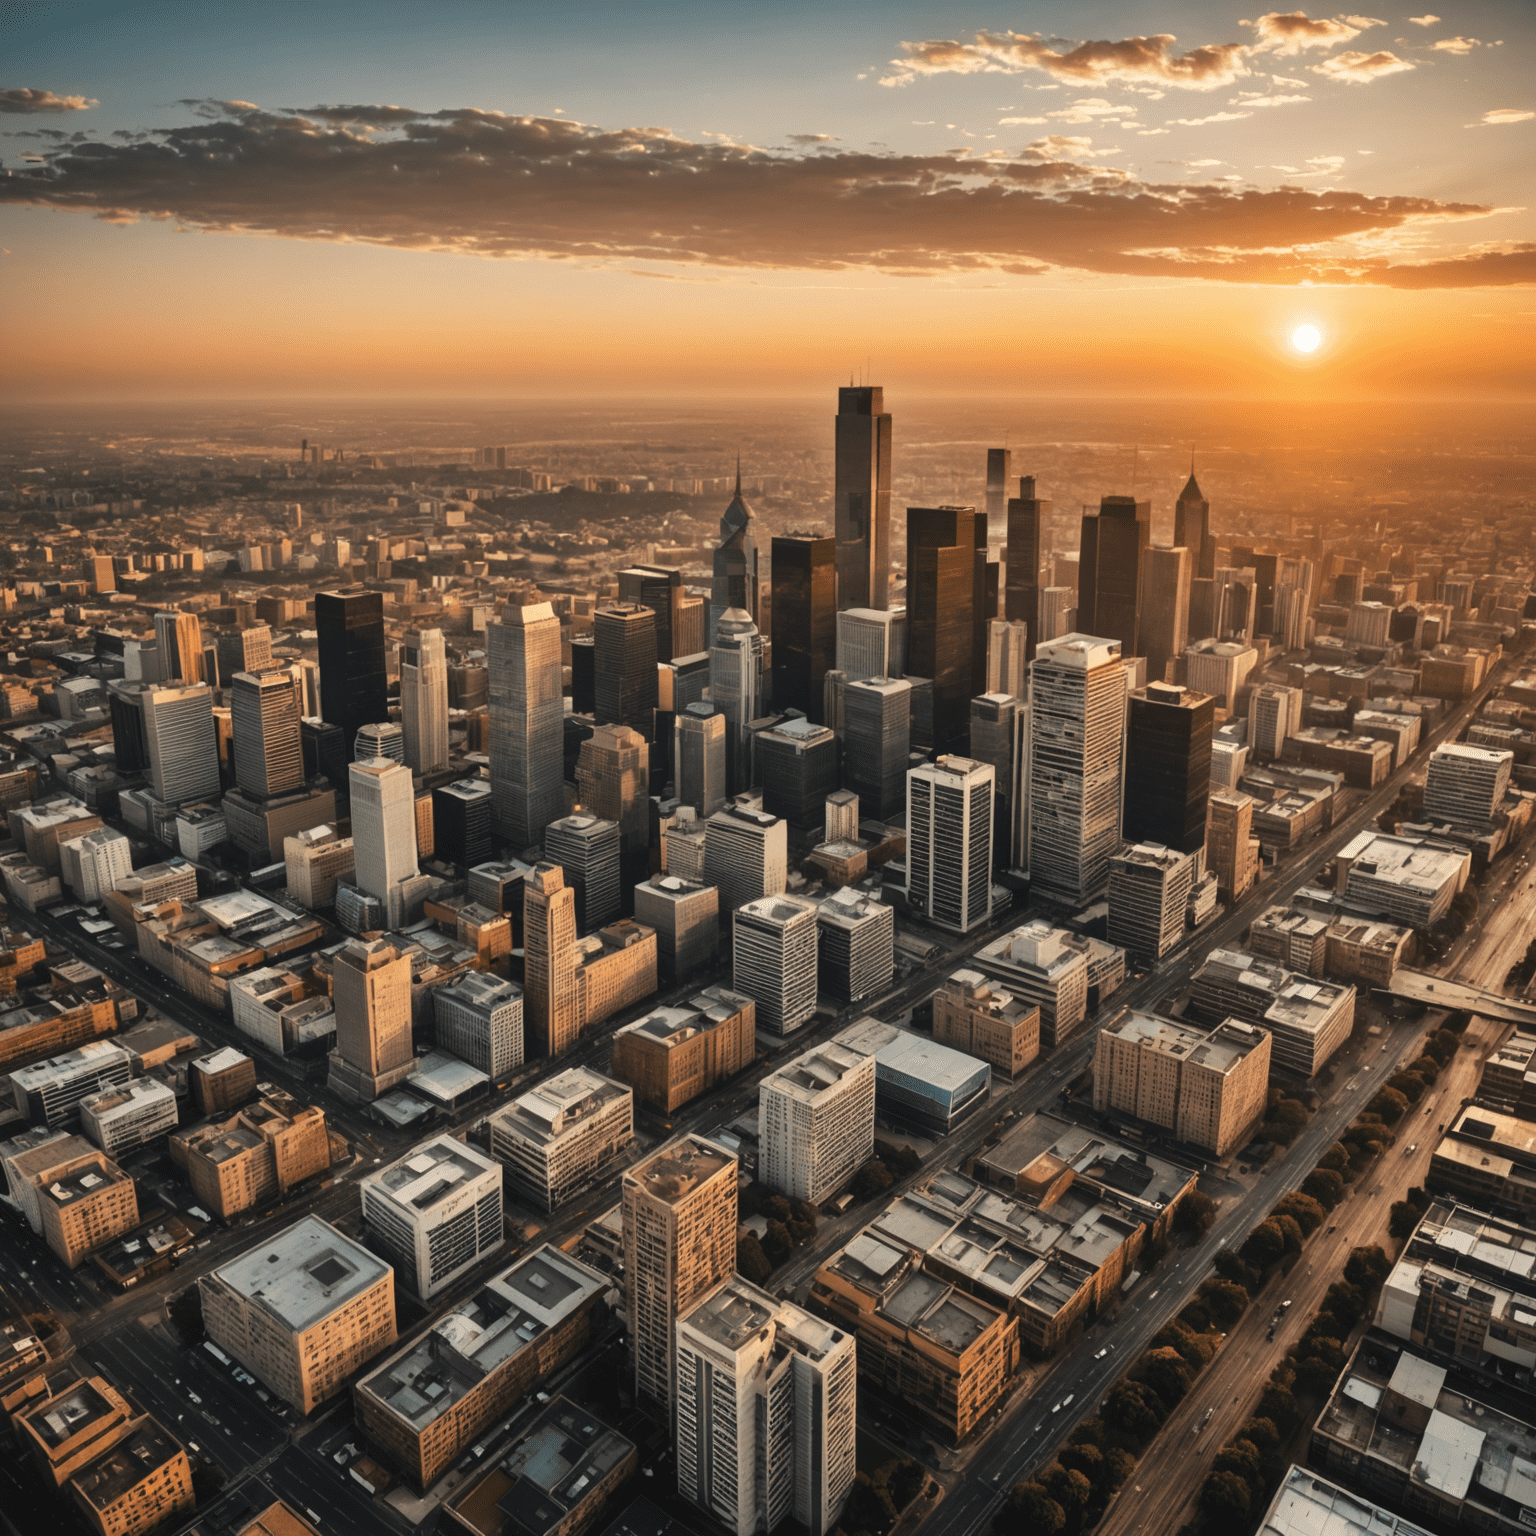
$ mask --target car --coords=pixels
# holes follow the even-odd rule
[[[1070,1406],[1075,1399],[1075,1393],[1070,1393],[1063,1399],[1062,1406]]]
[[[202,1398],[197,1394],[189,1390],[186,1394],[189,1401],[196,1405],[202,1405]]]
[[[1405,1159],[1417,1152],[1417,1143],[1409,1145],[1404,1154]]]
[[[1106,1357],[1109,1352],[1109,1347],[1107,1346],[1095,1353],[1093,1357],[1096,1360],[1100,1360]]]

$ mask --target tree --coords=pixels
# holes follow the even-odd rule
[[[763,1285],[771,1275],[774,1267],[755,1233],[748,1231],[739,1236],[737,1247],[737,1269],[747,1280],[756,1285]]]
[[[1136,1368],[1135,1376],[1155,1393],[1168,1410],[1175,1408],[1188,1393],[1194,1376],[1176,1348],[1168,1347],[1146,1351]]]
[[[1255,1417],[1246,1422],[1239,1431],[1239,1436],[1252,1442],[1262,1455],[1267,1455],[1278,1447],[1280,1438],[1274,1424],[1268,1419]]]
[[[1391,1204],[1389,1212],[1389,1233],[1391,1237],[1401,1240],[1409,1237],[1419,1222],[1422,1213],[1407,1201],[1396,1201]]]
[[[1349,1156],[1348,1149],[1336,1141],[1320,1159],[1316,1166],[1331,1169],[1344,1178],[1348,1178]]]
[[[1201,1489],[1200,1509],[1213,1530],[1228,1526],[1246,1530],[1251,1522],[1252,1500],[1249,1487],[1245,1480],[1234,1473],[1225,1471],[1210,1473]]]
[[[1309,1236],[1326,1220],[1326,1212],[1323,1206],[1309,1196],[1296,1191],[1285,1196],[1274,1208],[1270,1215],[1277,1217],[1283,1215],[1289,1216],[1296,1221],[1304,1234]]]
[[[1107,1426],[1138,1446],[1143,1446],[1151,1440],[1167,1417],[1167,1411],[1158,1395],[1139,1381],[1123,1378],[1108,1392],[1100,1413]]]
[[[1365,1297],[1357,1287],[1347,1282],[1334,1282],[1328,1289],[1314,1325],[1322,1324],[1327,1318],[1335,1318],[1338,1328],[1338,1336],[1342,1338],[1363,1318],[1367,1310]]]
[[[1368,1295],[1374,1294],[1384,1282],[1391,1269],[1390,1261],[1379,1246],[1373,1245],[1353,1248],[1345,1265],[1344,1276],[1346,1281]]]
[[[1283,1256],[1285,1245],[1284,1234],[1274,1221],[1267,1219],[1254,1228],[1240,1250],[1241,1257],[1260,1271],[1267,1271]]]
[[[1213,1267],[1219,1277],[1241,1286],[1251,1294],[1258,1284],[1259,1278],[1253,1266],[1247,1263],[1235,1250],[1224,1248],[1216,1254]]]
[[[1447,1031],[1441,1030],[1428,1037],[1424,1043],[1423,1052],[1430,1056],[1442,1069],[1452,1059],[1459,1042],[1456,1036]]]
[[[763,1252],[774,1269],[781,1265],[789,1256],[793,1247],[789,1232],[783,1223],[775,1220],[770,1220],[760,1241]]]
[[[1105,1460],[1103,1453],[1096,1445],[1074,1443],[1064,1446],[1057,1459],[1062,1467],[1080,1473],[1092,1486],[1097,1487],[1103,1479]]]
[[[1176,1232],[1183,1236],[1200,1237],[1208,1230],[1215,1220],[1216,1208],[1214,1201],[1197,1189],[1187,1194],[1179,1203],[1175,1211],[1173,1225]]]
[[[1298,1100],[1283,1096],[1270,1112],[1269,1118],[1271,1122],[1289,1125],[1298,1131],[1306,1126],[1309,1115],[1306,1106]]]
[[[858,1170],[853,1181],[853,1191],[858,1199],[865,1200],[872,1198],[892,1186],[893,1179],[889,1169],[877,1159],[871,1159]]]
[[[1406,1070],[1410,1071],[1421,1077],[1427,1084],[1433,1084],[1437,1079],[1441,1069],[1439,1063],[1432,1057],[1427,1054],[1423,1054],[1410,1064]]]
[[[1213,1470],[1232,1472],[1241,1477],[1251,1489],[1258,1483],[1260,1475],[1260,1458],[1257,1448],[1250,1442],[1241,1438],[1235,1438],[1222,1447],[1213,1461]]]
[[[791,1203],[791,1213],[795,1221],[808,1226],[813,1235],[817,1228],[819,1221],[819,1213],[817,1207],[809,1201],[795,1200]]]
[[[1334,1366],[1328,1356],[1312,1356],[1300,1362],[1297,1369],[1297,1382],[1302,1391],[1314,1398],[1321,1399],[1327,1395],[1337,1378],[1342,1365]],[[1341,1346],[1338,1351],[1341,1357],[1343,1353]],[[1336,1342],[1328,1339],[1328,1343]]]
[[[1050,1495],[1039,1481],[1031,1480],[1019,1484],[1014,1488],[1003,1511],[994,1525],[994,1530],[1012,1536],[1018,1531],[1039,1532],[1043,1536],[1056,1536],[1066,1525],[1066,1515],[1060,1504]]]
[[[1317,1168],[1302,1182],[1302,1192],[1316,1200],[1330,1211],[1338,1205],[1343,1196],[1344,1182],[1341,1176],[1332,1169]]]
[[[1413,1186],[1408,1189],[1405,1195],[1406,1200],[1421,1212],[1427,1211],[1432,1203],[1432,1198],[1426,1190],[1419,1186]]]
[[[1273,1216],[1270,1218],[1281,1231],[1285,1241],[1285,1252],[1289,1255],[1300,1254],[1304,1245],[1304,1236],[1298,1223],[1289,1215]]]
[[[1068,1522],[1075,1525],[1091,1498],[1092,1490],[1089,1480],[1080,1471],[1068,1469],[1058,1462],[1048,1467],[1037,1479],[1051,1498],[1061,1507]]]
[[[167,1310],[170,1320],[184,1343],[194,1345],[203,1339],[205,1334],[199,1286],[193,1284],[173,1298],[168,1304]]]
[[[764,1201],[762,1207],[762,1213],[770,1219],[787,1225],[792,1215],[790,1204],[787,1198],[779,1194],[772,1194]]]
[[[1241,1286],[1227,1280],[1213,1279],[1203,1283],[1198,1292],[1200,1299],[1206,1306],[1213,1321],[1222,1332],[1229,1332],[1245,1311],[1250,1299],[1247,1291]]]
[[[1415,1104],[1421,1100],[1426,1088],[1425,1080],[1413,1072],[1404,1070],[1395,1074],[1387,1080],[1386,1087],[1402,1094],[1409,1104]]]
[[[1262,1391],[1256,1415],[1272,1422],[1283,1435],[1294,1431],[1300,1421],[1299,1411],[1293,1395],[1288,1387],[1278,1385],[1272,1380]]]

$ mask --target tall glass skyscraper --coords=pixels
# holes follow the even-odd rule
[[[850,386],[838,390],[838,411],[835,421],[835,533],[837,548],[838,606],[883,609],[888,606],[892,418],[883,407],[883,388]]]
[[[447,661],[445,641],[441,629],[407,630],[400,651],[401,704],[405,762],[417,774],[436,772],[449,766]]]
[[[933,681],[933,745],[938,752],[962,749],[967,745],[970,699],[985,689],[985,618],[982,605],[985,576],[985,520],[968,507],[909,508],[907,514],[908,594],[907,672]]]
[[[542,842],[545,828],[563,813],[564,706],[562,692],[560,623],[549,602],[524,606],[508,606],[499,621],[488,625],[489,748],[493,805],[498,833],[519,849]]]
[[[791,534],[772,538],[772,621],[774,638],[772,655],[773,701],[776,711],[795,708],[820,725],[823,721],[824,676],[836,663],[837,631],[836,539],[806,534]]]
[[[382,593],[358,587],[317,592],[315,603],[322,717],[328,722],[342,727],[349,751],[359,726],[388,720],[387,675]]]

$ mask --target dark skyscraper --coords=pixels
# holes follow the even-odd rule
[[[654,611],[641,605],[619,602],[598,609],[594,615],[596,720],[599,725],[627,725],[638,731],[647,741],[651,739],[658,700],[655,624]]]
[[[836,663],[837,606],[836,595],[836,540],[802,533],[773,537],[771,574],[774,635],[772,654],[773,700],[775,710],[797,709],[815,723],[822,723],[824,676]]]
[[[1209,695],[1154,681],[1130,695],[1127,746],[1127,763],[1121,833],[1127,842],[1159,844],[1182,853],[1192,853],[1204,847],[1209,796],[1215,700]]]
[[[721,615],[727,610],[738,609],[748,612],[755,624],[759,619],[759,560],[753,525],[753,513],[742,497],[739,466],[734,496],[721,518],[719,544],[714,553],[708,635],[710,644]]]
[[[342,727],[349,750],[360,725],[385,722],[388,714],[383,594],[358,587],[317,592],[315,602],[322,718]]]
[[[650,607],[656,615],[656,645],[658,662],[671,661],[677,653],[674,643],[674,621],[680,612],[685,594],[680,569],[658,566],[635,566],[619,572],[619,601]]]
[[[1052,503],[1035,498],[1035,478],[1027,476],[1020,479],[1018,496],[1007,501],[1007,521],[1005,618],[1011,621],[1021,621],[1027,625],[1027,657],[1031,659],[1040,637],[1039,590],[1052,584],[1045,566],[1046,529]]]
[[[1150,537],[1150,504],[1125,496],[1105,496],[1097,513],[1085,513],[1083,520],[1079,583],[1078,630],[1083,633],[1120,642],[1125,657],[1138,656],[1138,624],[1143,568]]]
[[[933,690],[933,747],[938,753],[963,750],[967,743],[970,698],[985,687],[985,620],[981,622],[982,665],[979,687],[975,667],[977,619],[985,584],[985,545],[977,546],[978,527],[984,541],[985,525],[972,508],[907,509],[908,581],[908,674],[931,679]]]
[[[1176,503],[1173,545],[1190,549],[1192,579],[1212,579],[1215,571],[1215,544],[1211,537],[1209,521],[1209,503],[1204,498],[1196,481],[1192,468],[1189,478]]]
[[[849,387],[839,389],[839,407],[835,422],[835,531],[837,548],[838,608],[888,608],[887,595],[890,547],[891,416],[884,411],[881,387]]]
[[[1011,476],[1011,450],[1004,448],[992,448],[987,450],[986,508],[988,529],[998,526],[1004,516],[1008,499],[1008,489]]]

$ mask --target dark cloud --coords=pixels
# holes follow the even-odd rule
[[[384,128],[366,121],[370,108],[278,113],[242,103],[216,109],[209,119],[123,141],[61,145],[47,152],[44,164],[0,179],[0,200],[128,220],[138,217],[174,220],[188,228],[482,255],[617,262],[652,261],[695,268],[879,269],[898,272],[1065,269],[1284,284],[1310,278],[1425,286],[1527,281],[1518,264],[1485,257],[1408,269],[1374,261],[1351,269],[1321,251],[1330,242],[1383,238],[1411,223],[1475,218],[1487,209],[1425,198],[1368,196],[1344,190],[1142,183],[1124,170],[1075,163],[1049,139],[1016,153],[901,155],[839,150],[773,152],[732,143],[688,141],[660,128],[599,129],[567,121],[469,110],[395,114]]]
[[[0,89],[0,115],[25,115],[86,110],[98,105],[97,100],[80,96],[60,96],[47,89],[14,87]]]

